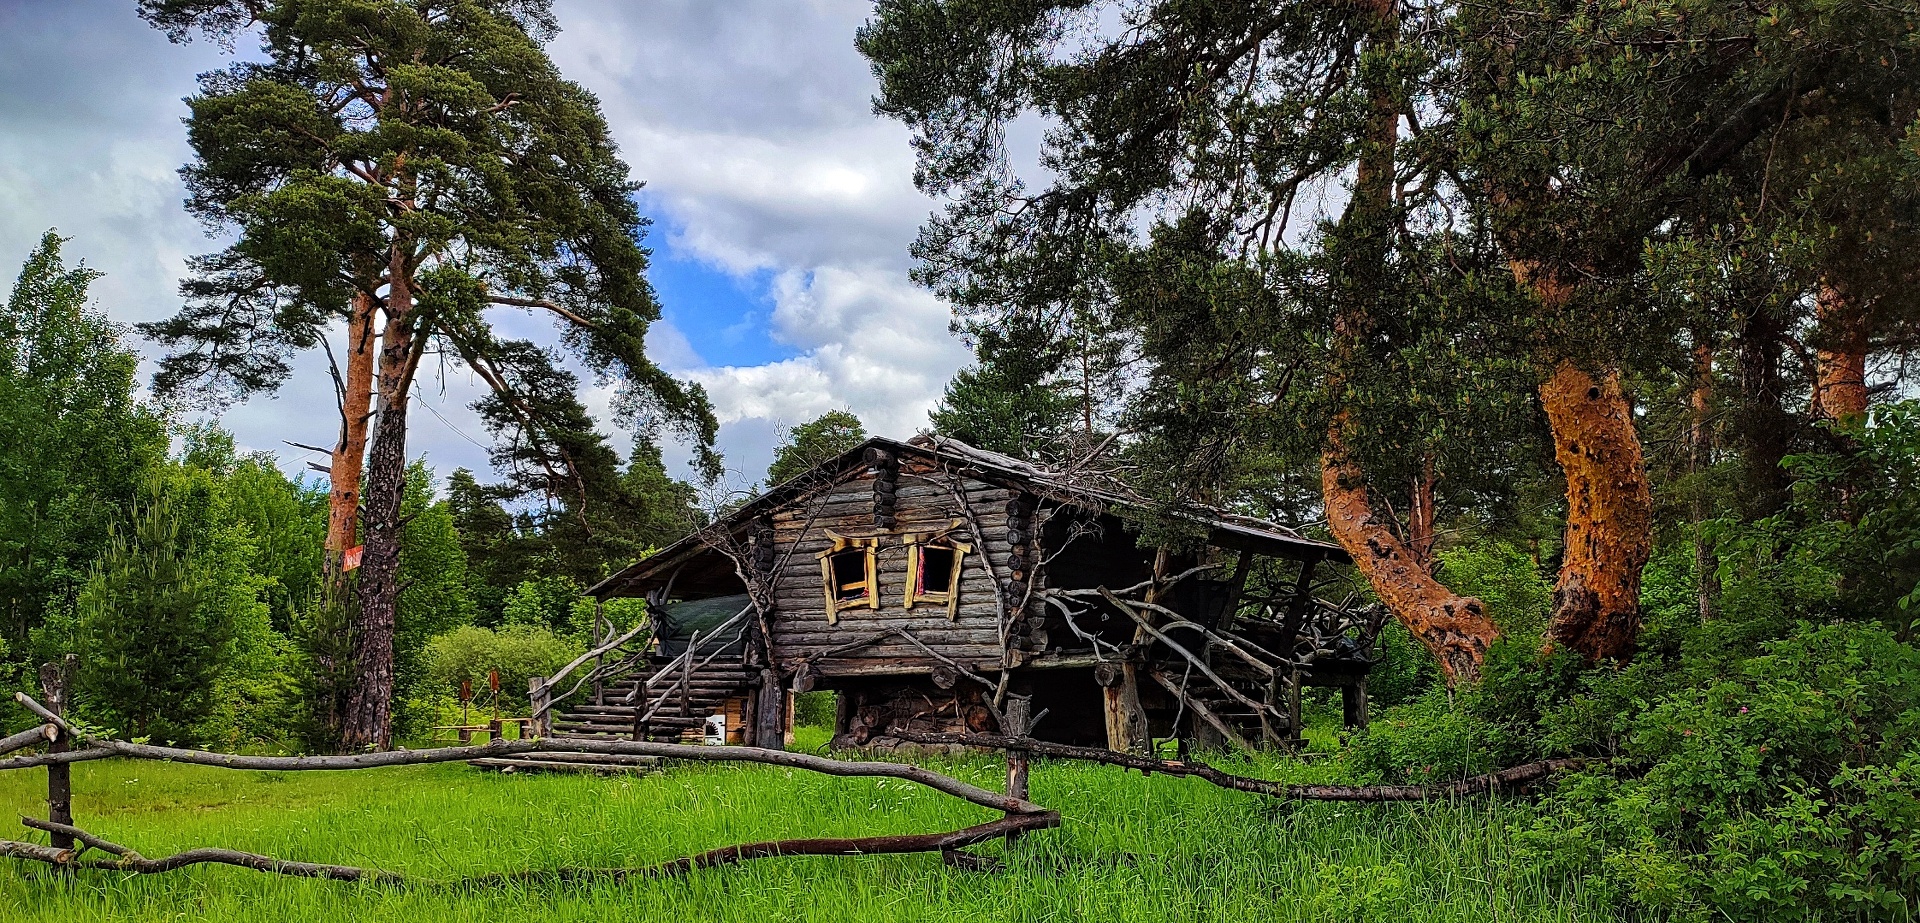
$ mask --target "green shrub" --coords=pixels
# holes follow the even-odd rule
[[[797,694],[795,706],[795,726],[817,727],[830,730],[834,727],[837,705],[837,693],[827,690]]]
[[[1593,681],[1588,692],[1620,707],[1620,774],[1596,773],[1557,792],[1530,838],[1539,852],[1597,875],[1624,899],[1649,910],[1678,917],[1752,920],[1829,918],[1910,919],[1920,890],[1920,652],[1878,625],[1803,626],[1786,638],[1766,643],[1758,656],[1737,660],[1718,681],[1669,689],[1633,709],[1621,690],[1646,687],[1647,677],[1622,674],[1613,682]]]
[[[1481,599],[1488,615],[1505,635],[1518,639],[1538,639],[1545,626],[1553,587],[1532,556],[1509,542],[1488,540],[1462,544],[1438,552],[1441,579],[1455,592]]]
[[[1423,783],[1448,780],[1502,768],[1522,750],[1503,726],[1479,718],[1454,701],[1444,688],[1434,688],[1413,702],[1388,710],[1374,719],[1364,731],[1355,735],[1343,755],[1349,769],[1361,782]]]
[[[585,650],[579,644],[555,636],[549,629],[523,625],[509,625],[497,630],[464,625],[433,638],[428,645],[428,678],[434,698],[455,696],[462,681],[471,682],[477,699],[485,697],[489,672],[497,670],[500,676],[501,704],[526,708],[529,677],[550,675]]]

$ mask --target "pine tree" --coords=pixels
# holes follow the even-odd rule
[[[211,380],[219,394],[272,388],[287,376],[287,354],[322,343],[338,321],[347,328],[347,362],[338,374],[342,429],[334,455],[329,552],[336,561],[358,532],[363,549],[351,619],[352,674],[341,739],[348,748],[389,746],[408,398],[423,357],[431,347],[459,361],[486,383],[523,447],[560,480],[581,478],[574,405],[539,389],[564,378],[550,351],[495,335],[488,312],[525,309],[554,319],[566,347],[596,373],[621,382],[624,416],[642,433],[664,424],[695,443],[706,470],[718,469],[710,450],[716,427],[703,391],[665,375],[644,353],[644,335],[660,309],[644,276],[647,260],[631,182],[592,94],[559,76],[542,45],[556,30],[548,3],[533,0],[141,0],[141,14],[179,40],[200,32],[229,42],[256,26],[265,60],[206,75],[190,103],[189,137],[198,158],[187,169],[191,212],[238,235],[232,247],[194,262],[185,311],[146,330],[171,349],[155,382],[162,392],[179,393]],[[367,444],[363,530],[353,522],[362,444]]]

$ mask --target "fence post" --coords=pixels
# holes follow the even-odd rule
[[[550,700],[550,690],[542,676],[535,675],[529,678],[529,695],[531,707],[531,728],[534,736],[544,738],[552,736],[552,726]]]
[[[48,768],[48,819],[53,823],[71,826],[73,822],[71,799],[71,765],[66,763],[49,763]],[[77,657],[69,653],[61,663],[50,662],[42,665],[39,671],[39,677],[48,709],[57,715],[64,717],[68,700],[68,690],[71,668]],[[71,750],[72,742],[67,732],[57,729],[48,747],[48,753],[63,753]],[[76,846],[72,836],[61,833],[52,833],[49,841],[55,849],[71,850]]]

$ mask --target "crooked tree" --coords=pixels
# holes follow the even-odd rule
[[[222,396],[274,388],[287,378],[289,353],[325,344],[334,326],[347,328],[347,361],[335,366],[342,411],[328,546],[337,552],[352,541],[352,476],[365,440],[364,498],[341,738],[347,749],[389,746],[394,610],[397,592],[408,400],[424,357],[432,352],[473,371],[492,391],[485,410],[520,462],[535,465],[557,486],[581,481],[579,402],[539,390],[566,377],[555,351],[498,336],[487,319],[497,310],[531,311],[554,319],[563,348],[597,374],[620,383],[622,413],[645,436],[664,424],[698,446],[707,469],[718,465],[710,449],[716,426],[702,389],[676,381],[645,358],[643,336],[660,311],[644,275],[648,261],[632,182],[592,94],[561,77],[542,46],[557,30],[548,2],[527,0],[141,0],[141,15],[179,41],[198,33],[226,43],[256,35],[265,60],[203,75],[187,124],[197,159],[185,169],[193,214],[236,235],[231,247],[195,261],[182,313],[147,330],[169,348],[156,383],[172,393],[211,382]]]

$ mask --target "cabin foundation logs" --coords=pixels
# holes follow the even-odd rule
[[[867,747],[886,749],[899,732],[930,734],[994,733],[1000,730],[989,701],[990,690],[948,668],[934,671],[931,690],[926,682],[904,677],[897,680],[878,678],[851,688],[840,688],[835,731],[831,745],[836,748]]]

